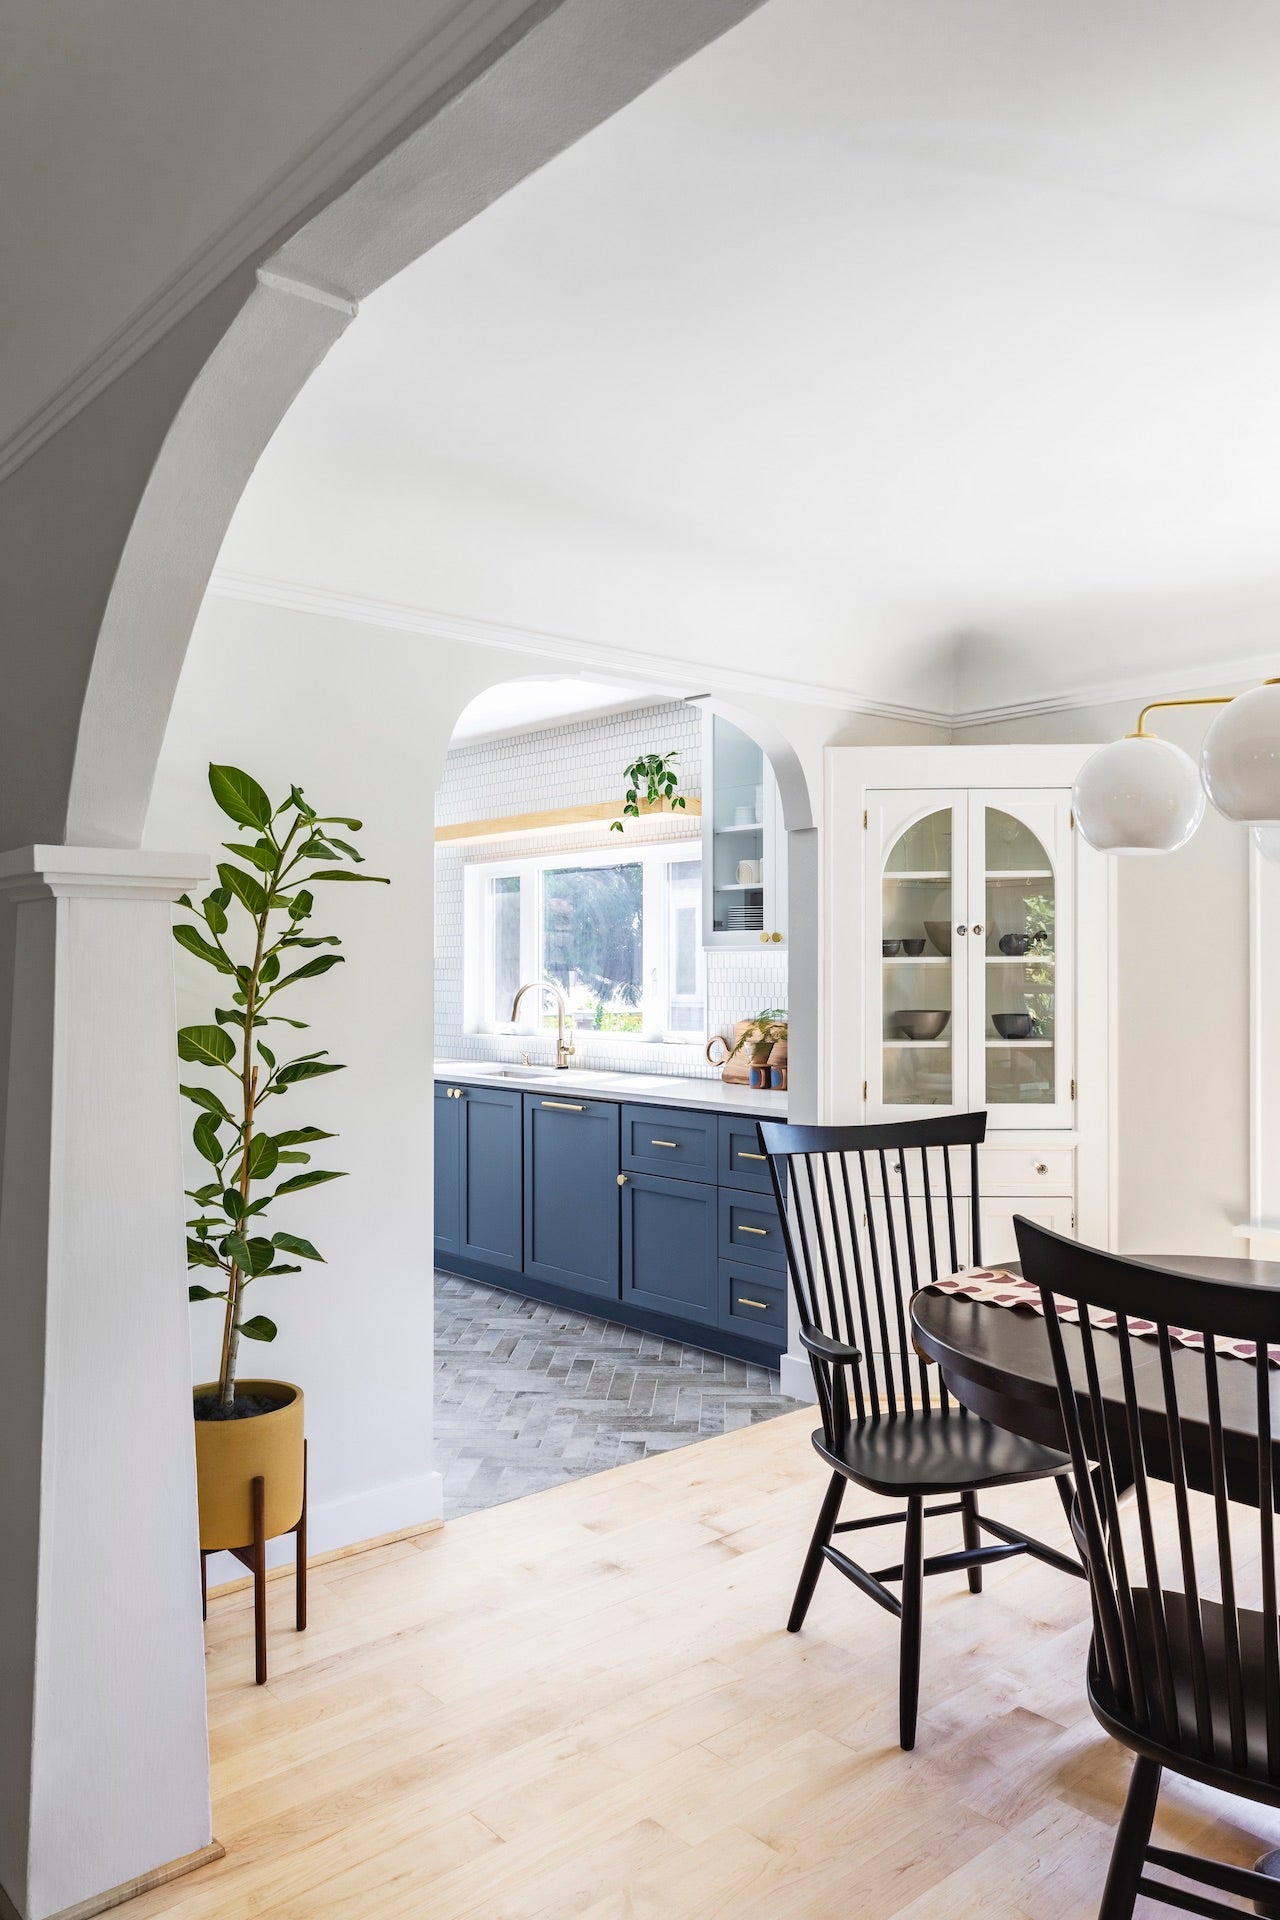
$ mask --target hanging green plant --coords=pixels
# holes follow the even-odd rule
[[[655,753],[642,756],[625,768],[623,774],[626,790],[622,812],[625,817],[639,818],[641,798],[652,808],[667,800],[672,809],[686,809],[686,799],[677,793],[678,777],[672,764],[679,756],[677,750],[664,755]],[[611,831],[624,832],[623,821],[619,819],[612,822]]]

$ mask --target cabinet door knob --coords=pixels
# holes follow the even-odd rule
[[[618,1187],[621,1187],[627,1184],[628,1176],[624,1173],[620,1173],[616,1178]]]
[[[1035,1170],[1038,1175],[1047,1175],[1049,1169],[1047,1164],[1041,1161],[1035,1164]]]
[[[975,936],[980,936],[983,932],[983,927],[981,923],[973,923],[972,932]]]
[[[781,931],[774,931],[771,935],[771,941],[774,943],[781,943],[783,938]]]
[[[968,930],[967,926],[962,924],[957,926],[956,931],[959,936],[964,936],[967,934]]]
[[[762,931],[760,934],[760,939],[761,943],[768,943],[770,939],[770,935],[768,931]]]

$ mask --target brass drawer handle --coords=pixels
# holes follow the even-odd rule
[[[739,1224],[736,1231],[766,1237],[769,1230]]]
[[[628,1182],[628,1176],[624,1173],[619,1173],[616,1177],[616,1182],[619,1187],[625,1186]]]
[[[585,1110],[584,1106],[579,1103],[569,1103],[555,1100],[543,1099],[540,1104],[545,1108],[551,1108],[568,1111],[581,1112]]]
[[[737,1302],[738,1306],[743,1306],[765,1311],[768,1311],[768,1303],[748,1298],[744,1296],[739,1296]]]
[[[764,1161],[768,1158],[765,1154],[757,1153],[744,1150],[738,1150],[737,1157],[755,1161]]]
[[[670,1148],[678,1148],[679,1143],[667,1140],[656,1139],[652,1139],[650,1144],[655,1147]]]

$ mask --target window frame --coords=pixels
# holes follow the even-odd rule
[[[464,1031],[469,1034],[514,1037],[540,1035],[543,1007],[525,1003],[520,1021],[500,1020],[494,1011],[495,957],[491,880],[516,876],[520,883],[520,964],[522,981],[543,978],[544,878],[547,872],[571,867],[608,867],[639,864],[642,868],[641,1029],[636,1033],[603,1032],[598,1039],[611,1045],[659,1044],[704,1047],[707,1036],[706,952],[699,927],[695,948],[697,981],[703,1008],[703,1024],[697,1031],[670,1027],[672,980],[670,866],[702,860],[701,838],[692,837],[640,845],[574,848],[498,860],[468,862],[464,870]],[[473,964],[477,942],[480,947],[480,964]],[[700,886],[697,911],[702,911]]]

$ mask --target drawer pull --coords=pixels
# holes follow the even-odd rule
[[[540,1104],[545,1108],[551,1108],[568,1111],[581,1112],[585,1110],[584,1106],[579,1103],[569,1103],[555,1100],[543,1099]]]
[[[767,1229],[738,1224],[737,1231],[744,1233],[767,1237],[768,1231]]]
[[[625,1186],[628,1181],[628,1176],[624,1173],[619,1173],[616,1177],[616,1182],[619,1187]]]
[[[678,1148],[679,1143],[667,1140],[657,1139],[652,1139],[650,1144],[655,1147],[670,1148]]]
[[[768,1311],[768,1303],[760,1301],[743,1296],[739,1296],[737,1300],[737,1305],[747,1307],[759,1310]]]
[[[764,1154],[752,1152],[744,1150],[738,1150],[737,1157],[754,1161],[765,1161],[768,1157]]]
[[[1035,1165],[1035,1170],[1038,1175],[1047,1175],[1049,1169],[1047,1164],[1043,1162],[1037,1162]]]

